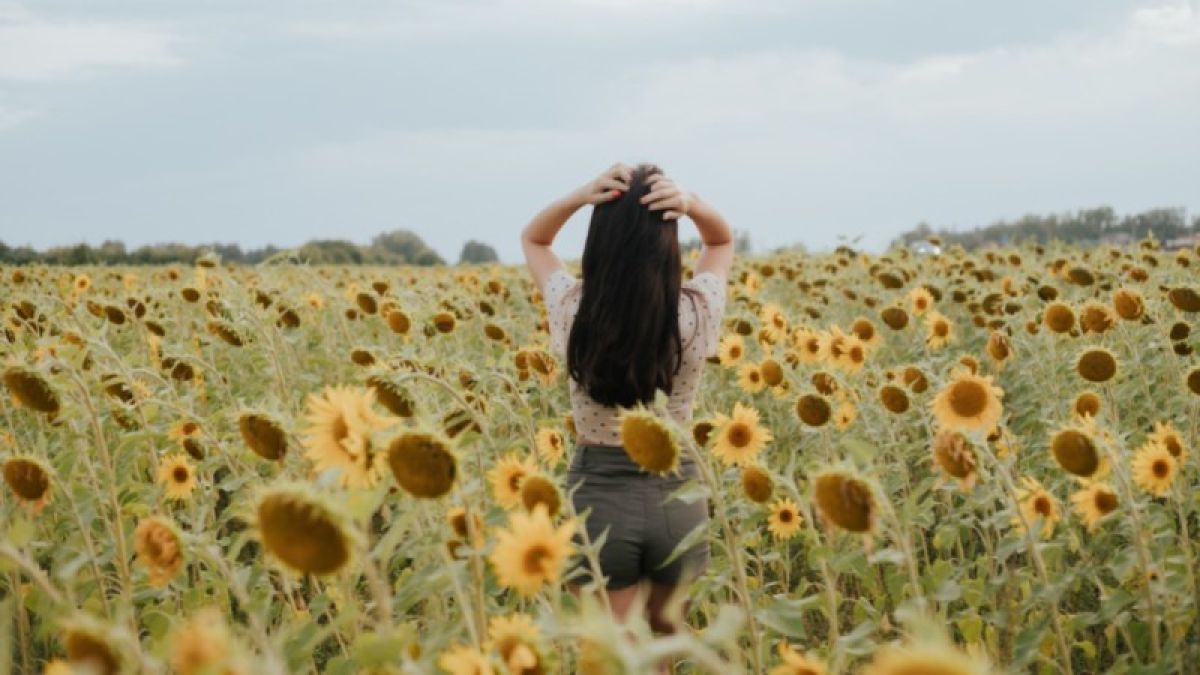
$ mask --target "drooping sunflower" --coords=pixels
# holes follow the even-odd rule
[[[39,513],[50,500],[51,471],[48,465],[40,459],[30,456],[18,456],[6,459],[3,466],[4,480],[20,502],[34,513]]]
[[[970,442],[960,432],[948,429],[941,429],[935,435],[931,446],[934,467],[949,477],[959,481],[963,491],[970,491],[978,479],[976,454]]]
[[[1071,495],[1070,499],[1074,510],[1084,523],[1089,531],[1094,531],[1099,525],[1101,519],[1118,508],[1119,500],[1115,492],[1105,484],[1101,482],[1092,482]]]
[[[1094,426],[1088,417],[1082,426],[1078,425],[1065,426],[1056,431],[1050,441],[1050,451],[1057,463],[1066,471],[1079,478],[1086,479],[1100,479],[1109,471],[1109,463],[1106,456],[1097,445]]]
[[[501,585],[512,588],[525,597],[533,596],[544,584],[557,582],[561,575],[563,564],[574,550],[572,539],[577,523],[575,519],[568,519],[556,528],[552,521],[544,504],[537,504],[531,512],[520,510],[511,512],[508,527],[498,531],[495,545],[489,558]]]
[[[826,665],[818,659],[802,653],[789,645],[785,638],[778,644],[778,651],[781,662],[770,670],[768,675],[827,675]]]
[[[160,482],[164,487],[168,499],[184,501],[189,500],[197,484],[194,470],[186,455],[182,454],[175,454],[165,458],[159,467],[158,476]]]
[[[1095,301],[1089,301],[1081,307],[1079,315],[1079,323],[1083,333],[1105,334],[1115,326],[1117,319],[1114,312],[1108,305]]]
[[[302,485],[284,485],[268,489],[258,500],[256,511],[258,530],[265,548],[287,567],[299,573],[321,576],[333,574],[345,568],[351,557],[351,536],[344,524],[345,517],[325,500]]]
[[[621,444],[634,462],[647,471],[662,475],[677,468],[680,452],[680,446],[673,431],[654,414],[644,409],[629,409],[620,411],[619,417]]]
[[[753,394],[761,391],[765,388],[766,384],[757,364],[748,362],[742,364],[738,369],[738,386],[746,393]]]
[[[339,484],[343,487],[364,488],[373,486],[381,477],[383,465],[382,456],[373,446],[372,437],[373,433],[390,427],[393,421],[374,411],[375,390],[368,387],[326,386],[320,394],[309,394],[307,402],[308,410],[305,418],[307,425],[302,438],[306,456],[314,465],[314,471],[319,473],[332,469],[340,471]]]
[[[538,504],[545,505],[551,517],[557,515],[561,506],[561,497],[557,488],[549,478],[540,473],[535,473],[524,478],[521,482],[521,499],[524,506],[527,510],[531,510]]]
[[[732,367],[739,363],[746,353],[745,345],[742,336],[735,334],[731,334],[721,338],[718,349],[718,355],[721,365],[727,367]]]
[[[540,675],[546,671],[542,659],[540,643],[540,632],[530,615],[518,612],[507,616],[494,616],[489,620],[488,639],[484,645],[485,649],[494,650],[498,653],[510,672],[516,675]]]
[[[453,486],[457,475],[458,457],[448,442],[433,433],[414,430],[402,433],[390,442],[386,451],[386,461],[399,485],[413,496],[432,499],[446,495]]]
[[[438,660],[438,666],[450,675],[492,675],[496,672],[487,656],[476,647],[468,645],[454,645],[439,655]]]
[[[1157,441],[1149,440],[1136,451],[1131,465],[1133,477],[1136,484],[1145,491],[1157,497],[1163,497],[1167,495],[1178,472],[1178,463],[1167,447]]]
[[[752,502],[759,503],[765,503],[772,495],[773,485],[770,476],[764,468],[754,463],[743,467],[741,471],[741,483],[743,491]]]
[[[536,431],[535,443],[539,455],[547,464],[554,466],[561,462],[564,456],[565,443],[562,434],[557,430],[550,427],[541,427]]]
[[[1185,462],[1189,455],[1189,449],[1184,441],[1182,434],[1178,431],[1170,421],[1156,421],[1152,432],[1149,436],[1149,440],[1159,443],[1169,451],[1179,464]]]
[[[791,498],[782,497],[773,502],[769,508],[770,512],[767,519],[768,529],[777,540],[789,539],[798,533],[803,523],[803,519],[799,511],[798,505]]]
[[[1117,373],[1119,364],[1114,354],[1105,348],[1099,347],[1093,347],[1082,351],[1076,363],[1076,371],[1080,377],[1090,382],[1101,383],[1111,380]]]
[[[140,520],[134,532],[134,546],[139,562],[147,567],[151,584],[155,586],[163,586],[183,568],[182,538],[180,532],[171,521],[158,516],[151,516]]]
[[[1200,396],[1200,368],[1193,368],[1193,369],[1184,374],[1184,382],[1185,386],[1193,395]]]
[[[1119,317],[1127,321],[1136,321],[1142,318],[1144,311],[1144,301],[1141,295],[1135,290],[1123,287],[1118,289],[1114,292],[1113,299],[1113,307]]]
[[[274,461],[281,460],[287,452],[287,438],[282,426],[274,417],[266,413],[257,411],[246,411],[239,415],[238,423],[244,442],[258,455],[264,459]]]
[[[863,481],[843,471],[829,470],[814,477],[814,500],[819,514],[828,522],[848,531],[856,533],[867,533],[874,530],[877,517],[877,506],[871,488]]]
[[[478,548],[484,544],[484,522],[478,513],[473,513],[469,524],[468,521],[466,508],[462,506],[454,506],[446,514],[447,523],[458,538],[466,540],[472,536],[468,529],[473,529],[474,539]]]
[[[732,414],[716,432],[716,437],[712,450],[713,454],[727,466],[753,464],[760,452],[773,438],[771,431],[759,423],[760,415],[756,408],[744,406],[739,402],[735,404]]]
[[[63,631],[63,642],[69,664],[70,672],[82,671],[101,675],[117,675],[125,671],[126,660],[112,636],[109,629],[90,619],[79,617],[70,621]]]
[[[926,345],[933,349],[939,349],[957,340],[953,323],[944,315],[936,310],[930,310],[924,319],[927,331],[926,338]]]
[[[934,397],[930,405],[940,427],[961,431],[990,431],[999,423],[1003,410],[1001,399],[1004,393],[1000,388],[994,385],[991,376],[980,376],[961,371]]]
[[[521,483],[526,476],[535,474],[537,470],[536,462],[530,457],[521,457],[515,452],[510,452],[499,460],[487,473],[488,480],[491,485],[493,494],[498,504],[507,509],[512,508],[522,503],[521,494]]]
[[[1042,486],[1040,482],[1031,477],[1026,476],[1021,478],[1022,485],[1017,488],[1017,497],[1021,514],[1031,526],[1041,519],[1040,535],[1044,538],[1051,536],[1056,524],[1061,518],[1058,503],[1052,494]],[[1013,523],[1019,529],[1022,525],[1021,518],[1014,516]]]
[[[171,633],[171,651],[169,659],[171,671],[180,675],[202,675],[206,673],[221,673],[225,675],[238,675],[248,672],[236,651],[235,644],[229,629],[224,620],[221,610],[214,606],[208,606],[196,612],[187,622]]]
[[[993,330],[989,335],[985,348],[988,355],[999,368],[1003,367],[1008,361],[1012,355],[1011,342],[1006,334],[1000,331]]]
[[[879,397],[881,402],[885,409],[894,414],[902,414],[908,410],[910,406],[910,401],[908,396],[901,387],[891,384],[885,384],[879,390]]]
[[[2,378],[5,385],[9,390],[14,400],[22,407],[54,417],[61,410],[61,405],[58,395],[44,376],[35,370],[18,365],[14,365],[7,368],[3,374]]]
[[[814,393],[807,393],[798,398],[795,408],[796,414],[801,421],[810,426],[816,427],[823,426],[832,418],[832,408],[828,400],[824,396]]]

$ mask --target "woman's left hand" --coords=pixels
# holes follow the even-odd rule
[[[676,219],[688,213],[691,206],[692,200],[689,194],[681,189],[673,180],[662,174],[656,174],[648,179],[647,183],[650,187],[650,192],[640,198],[640,203],[644,205],[648,204],[651,211],[666,209],[663,219]]]

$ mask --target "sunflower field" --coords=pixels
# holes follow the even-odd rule
[[[689,588],[688,629],[661,636],[640,619],[617,625],[599,596],[566,591],[573,559],[595,566],[599,541],[572,543],[586,515],[573,512],[565,474],[575,446],[564,364],[548,350],[545,305],[523,266],[311,267],[282,258],[241,268],[205,256],[194,267],[0,268],[0,466],[0,673],[648,673],[669,657],[675,672],[792,674],[1169,673],[1200,671],[1200,577],[1197,566],[1200,363],[1193,323],[1200,314],[1200,251],[1166,251],[1150,239],[1126,249],[1031,245],[978,251],[784,253],[739,259],[730,277],[723,337],[702,378],[691,427],[679,427],[657,403],[623,413],[622,438],[633,459],[648,470],[667,474],[687,454],[702,470],[674,493],[682,500],[709,499],[711,518],[683,541],[709,540],[711,565]]]

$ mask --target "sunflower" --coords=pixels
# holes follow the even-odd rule
[[[748,362],[742,364],[738,369],[738,384],[742,391],[751,394],[757,393],[763,390],[766,386],[763,376],[757,364]]]
[[[622,445],[632,460],[645,470],[661,475],[677,469],[680,447],[673,431],[652,413],[641,409],[621,410],[618,417],[620,426],[620,437]]]
[[[513,588],[524,597],[533,596],[544,584],[558,582],[564,562],[574,550],[572,539],[576,526],[576,519],[568,519],[556,528],[552,521],[544,504],[537,504],[531,512],[518,510],[511,512],[508,527],[499,531],[495,545],[489,557],[501,585]]]
[[[1156,421],[1154,425],[1154,431],[1150,434],[1149,439],[1162,445],[1168,450],[1178,463],[1182,464],[1189,457],[1189,450],[1181,434],[1170,421]]]
[[[1086,350],[1081,353],[1076,363],[1076,370],[1080,377],[1090,382],[1098,383],[1107,382],[1115,376],[1118,370],[1118,362],[1115,356],[1109,350],[1099,347],[1094,347]]]
[[[788,497],[781,497],[773,502],[769,508],[770,512],[768,516],[768,529],[778,541],[788,539],[796,535],[802,526],[803,520],[796,503]]]
[[[879,389],[879,398],[884,407],[890,412],[894,414],[901,414],[907,411],[910,406],[910,401],[908,396],[902,388],[892,384],[886,384]]]
[[[1200,368],[1194,368],[1184,375],[1184,382],[1186,387],[1193,395],[1200,396]]]
[[[287,450],[287,438],[281,424],[271,416],[265,413],[250,411],[239,414],[238,425],[244,441],[256,454],[265,459],[275,461],[283,458]]]
[[[765,303],[759,311],[759,316],[762,329],[766,334],[772,344],[776,343],[788,336],[788,322],[780,307],[772,303]]]
[[[134,532],[134,547],[139,561],[148,568],[150,581],[153,586],[163,586],[180,571],[183,565],[182,544],[182,537],[173,523],[163,517],[151,516],[140,520]]]
[[[1102,482],[1090,482],[1083,488],[1071,495],[1072,506],[1077,515],[1083,520],[1089,531],[1094,531],[1102,518],[1117,509],[1119,505],[1119,500],[1115,492]]]
[[[473,528],[475,540],[478,548],[484,543],[484,522],[477,512],[473,514],[469,525],[465,506],[455,506],[448,511],[446,515],[447,523],[458,538],[465,540],[472,534],[467,529]]]
[[[925,323],[927,331],[926,340],[926,345],[933,349],[940,349],[948,344],[956,341],[956,337],[953,324],[946,316],[935,310],[931,310],[925,317]]]
[[[1074,328],[1076,319],[1074,312],[1070,306],[1060,301],[1055,301],[1048,304],[1043,311],[1043,324],[1051,331],[1058,334],[1064,334],[1069,332]]]
[[[971,491],[978,477],[977,470],[977,461],[974,450],[969,441],[960,432],[947,429],[941,429],[936,433],[932,443],[932,454],[934,467],[950,477],[959,481],[963,491]]]
[[[1102,403],[1100,396],[1096,393],[1092,391],[1083,391],[1075,399],[1072,406],[1072,410],[1076,416],[1081,418],[1088,417],[1095,417],[1099,414]]]
[[[854,334],[841,336],[839,355],[834,361],[834,365],[849,373],[856,373],[862,370],[867,358],[868,348],[866,344]]]
[[[31,410],[46,414],[52,418],[60,411],[61,405],[58,396],[47,380],[37,371],[18,365],[14,365],[5,370],[2,377],[4,383],[18,404]]]
[[[115,675],[124,672],[124,659],[107,629],[91,620],[80,618],[72,621],[64,630],[63,641],[69,664],[69,670],[73,673],[79,670],[100,675]]]
[[[303,486],[285,485],[268,489],[259,500],[257,506],[257,525],[264,547],[288,568],[300,573],[321,576],[333,574],[341,570],[349,563],[351,550],[350,535],[344,526],[344,517],[325,501]]]
[[[458,459],[448,442],[431,433],[419,431],[407,431],[394,438],[388,446],[386,460],[398,484],[413,496],[424,498],[438,498],[449,492],[456,480]]]
[[[1003,367],[1012,355],[1011,343],[1007,335],[1000,331],[992,331],[989,335],[985,348],[988,355],[996,364],[998,368]]]
[[[526,476],[535,474],[537,470],[536,462],[530,457],[520,458],[516,452],[510,452],[499,460],[495,466],[489,470],[487,476],[492,488],[493,494],[498,504],[507,509],[512,508],[522,503],[521,492],[521,483]]]
[[[1115,313],[1108,305],[1093,301],[1084,304],[1079,313],[1079,321],[1080,327],[1084,333],[1104,334],[1115,326],[1117,318]]]
[[[882,339],[881,335],[870,320],[866,317],[858,316],[851,326],[851,332],[869,349],[873,349],[878,346]]]
[[[1114,292],[1112,304],[1118,316],[1125,320],[1130,321],[1140,320],[1144,312],[1144,301],[1141,295],[1135,290],[1127,288],[1119,288]]]
[[[1021,477],[1022,486],[1017,488],[1017,497],[1021,514],[1026,522],[1032,525],[1041,519],[1042,525],[1040,532],[1042,537],[1048,537],[1052,534],[1056,524],[1061,518],[1057,501],[1051,493],[1045,489],[1039,481],[1030,477]],[[1013,524],[1019,528],[1023,525],[1020,517],[1013,517]]]
[[[794,330],[792,336],[792,340],[796,347],[800,363],[818,363],[823,361],[828,357],[829,342],[826,335],[808,328],[801,327]]]
[[[1109,467],[1108,459],[1097,446],[1094,425],[1088,417],[1082,426],[1074,425],[1061,428],[1050,439],[1050,451],[1057,463],[1066,471],[1079,478],[1086,479],[1098,479],[1107,474]]]
[[[564,440],[561,432],[549,427],[541,427],[536,431],[535,444],[538,453],[546,463],[552,466],[561,462],[564,456]]]
[[[827,398],[819,394],[809,393],[799,397],[795,406],[796,414],[801,421],[810,426],[818,427],[827,423],[832,418],[832,408]]]
[[[438,656],[438,666],[451,675],[492,675],[496,672],[485,654],[475,647],[467,645],[455,645]]]
[[[933,306],[934,302],[933,296],[925,287],[917,286],[909,291],[908,296],[913,315],[922,316]]]
[[[874,530],[877,516],[877,506],[871,489],[865,482],[842,471],[832,470],[821,473],[814,478],[814,499],[819,514],[828,522],[848,531],[856,533],[866,533]]]
[[[236,675],[247,671],[235,653],[232,637],[220,610],[214,606],[208,606],[196,612],[187,623],[173,631],[171,638],[172,649],[169,660],[171,671],[180,675],[202,675],[206,673],[220,673],[224,675]]]
[[[739,401],[735,406],[731,417],[727,418],[719,429],[713,447],[713,454],[726,465],[744,465],[754,462],[762,448],[773,439],[771,431],[759,424],[760,414],[755,408],[743,406]]]
[[[1157,441],[1149,440],[1138,449],[1131,464],[1134,481],[1145,491],[1157,497],[1163,497],[1167,495],[1178,471],[1178,463],[1167,447]]]
[[[307,402],[308,410],[305,419],[307,423],[302,442],[306,450],[305,455],[314,465],[314,471],[318,473],[331,469],[339,470],[338,481],[342,487],[359,488],[372,487],[379,479],[382,472],[382,454],[374,450],[371,436],[373,432],[385,429],[392,424],[391,420],[375,412],[372,407],[376,394],[373,388],[342,386],[326,386],[320,394],[309,394]]]
[[[785,638],[778,644],[778,650],[781,662],[770,670],[768,675],[826,675],[827,669],[824,663],[814,657],[803,654],[789,645]]]
[[[908,314],[903,307],[897,306],[890,306],[881,311],[880,316],[883,322],[891,329],[897,331],[902,330],[907,327],[909,320]]]
[[[3,478],[18,500],[35,514],[40,513],[50,498],[51,470],[42,460],[31,456],[20,456],[7,459],[3,465]]]
[[[991,376],[980,376],[960,371],[935,397],[931,403],[932,411],[941,427],[961,431],[990,431],[999,423],[1003,410],[1000,399],[1005,395],[1002,390],[993,384]]]
[[[524,506],[527,510],[532,510],[536,505],[541,504],[545,505],[551,517],[558,514],[561,504],[561,498],[558,490],[552,481],[543,474],[537,473],[525,477],[521,482],[521,499]]]
[[[159,481],[163,484],[168,499],[184,501],[189,500],[197,483],[194,470],[186,455],[182,454],[176,454],[166,457],[159,468],[158,475]]]
[[[881,648],[873,655],[873,660],[861,671],[861,675],[986,675],[992,671],[987,662],[977,657],[969,655],[947,644],[930,642],[909,644],[904,646],[887,645]]]
[[[739,363],[745,355],[745,346],[743,337],[734,333],[721,338],[718,349],[718,355],[721,365],[727,367],[731,367]]]
[[[759,503],[765,503],[770,497],[773,489],[772,480],[766,470],[758,465],[751,464],[743,467],[741,471],[741,483],[743,491],[752,502]]]
[[[201,426],[196,422],[192,420],[182,420],[172,425],[168,432],[168,437],[177,442],[182,443],[187,439],[194,438],[198,438],[202,432]]]
[[[838,431],[843,431],[849,427],[857,417],[857,406],[849,400],[844,400],[838,407],[834,414],[834,418],[835,426]]]
[[[539,675],[544,672],[539,646],[540,632],[530,615],[518,612],[507,616],[496,616],[489,619],[488,638],[484,645],[485,650],[495,649],[507,666],[509,671],[515,675]]]

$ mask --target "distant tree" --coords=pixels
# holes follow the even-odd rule
[[[494,248],[487,244],[473,240],[469,240],[464,246],[460,254],[459,260],[459,264],[472,264],[498,262],[499,258]]]
[[[303,245],[297,252],[299,258],[313,264],[345,265],[352,264],[361,264],[364,260],[364,254],[360,247],[348,241],[342,240],[314,240]]]
[[[372,239],[370,248],[376,252],[388,254],[380,257],[392,259],[378,261],[424,265],[437,265],[444,264],[444,260],[415,233],[405,230],[396,230],[378,235]]]

